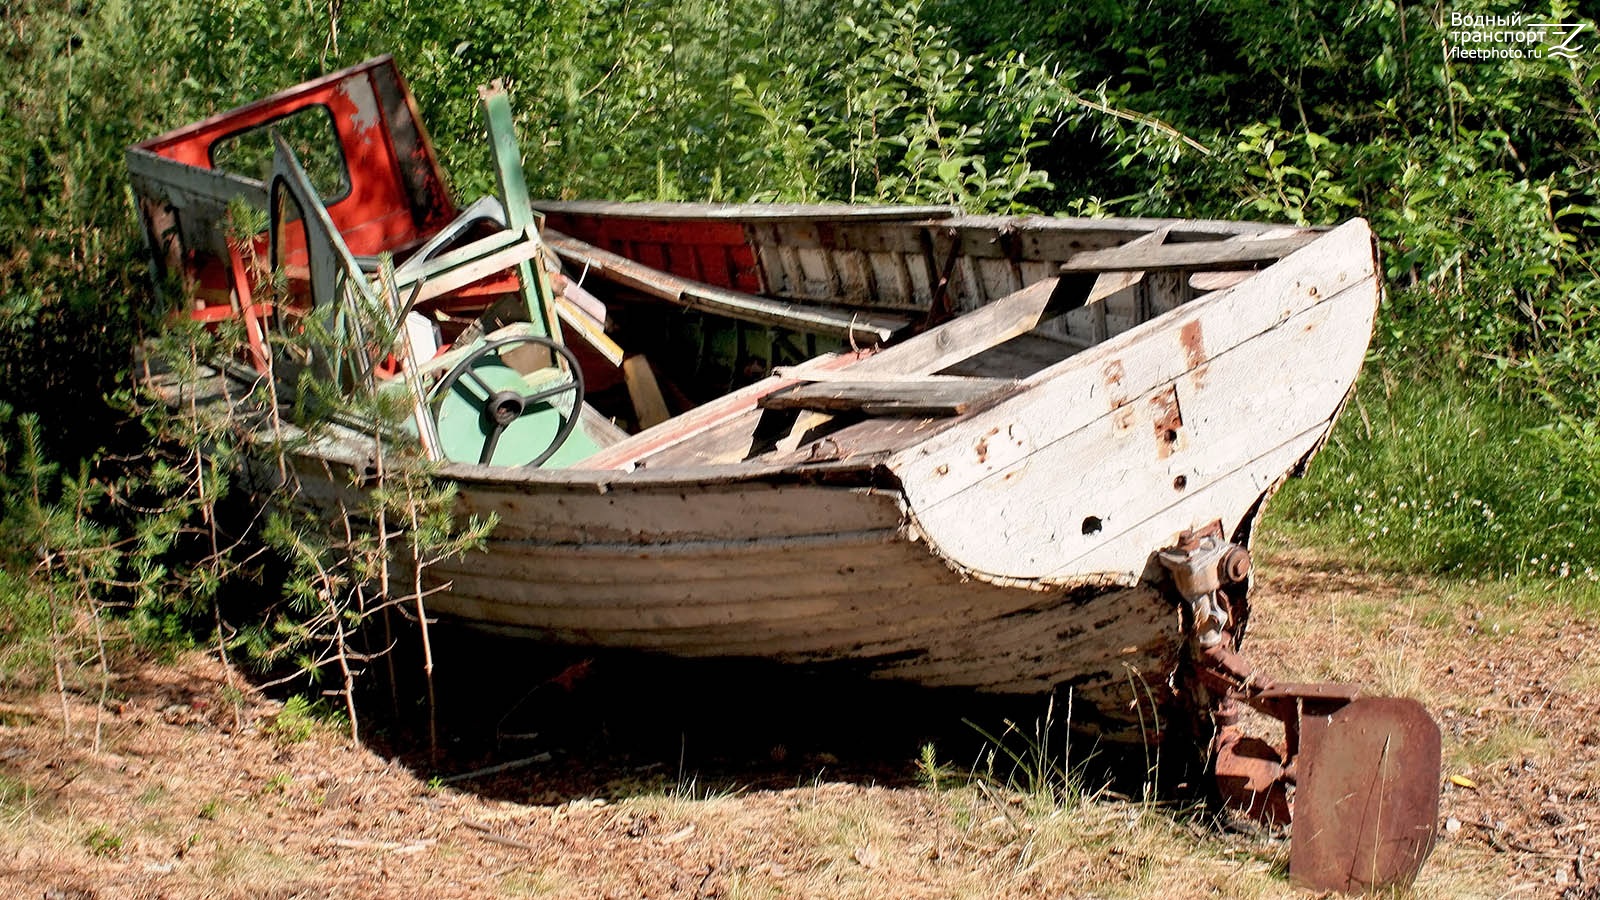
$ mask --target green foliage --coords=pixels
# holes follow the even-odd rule
[[[1346,546],[1350,556],[1406,569],[1484,578],[1521,577],[1600,584],[1600,529],[1592,513],[1600,485],[1593,449],[1579,454],[1551,428],[1547,414],[1516,396],[1451,374],[1429,377],[1375,368],[1363,379],[1353,403],[1306,479],[1289,483],[1271,509],[1303,541]]]
[[[110,497],[114,497],[119,484],[92,477],[87,462],[67,476],[45,456],[37,417],[30,413],[17,417],[15,442],[0,439],[0,484],[13,501],[0,517],[0,561],[8,572],[0,584],[0,601],[5,601],[12,623],[1,632],[0,659],[8,679],[31,680],[48,660],[58,690],[65,693],[69,676],[92,664],[99,670],[102,701],[109,689],[108,645],[115,635],[108,634],[104,620],[107,594],[111,588],[133,587],[119,578],[125,545],[115,528],[94,521]],[[63,702],[63,730],[70,734],[71,722]],[[97,750],[102,735],[97,721],[94,740]]]
[[[390,308],[359,291],[348,291],[340,327],[324,327],[313,321],[301,335],[272,335],[274,359],[312,358],[290,387],[292,423],[277,420],[281,408],[264,392],[258,401],[271,418],[270,433],[253,435],[253,451],[274,462],[282,480],[274,492],[290,498],[299,494],[293,458],[315,440],[349,438],[352,426],[373,442],[375,453],[370,468],[347,472],[355,498],[332,511],[290,501],[266,508],[258,538],[278,557],[283,569],[282,602],[235,636],[230,647],[264,668],[290,663],[293,675],[317,684],[335,669],[351,735],[356,735],[355,682],[368,661],[386,650],[368,651],[365,634],[378,618],[395,614],[412,617],[421,627],[426,654],[425,568],[479,546],[495,524],[492,518],[459,523],[454,516],[455,484],[436,477],[441,462],[430,461],[402,426],[412,410],[409,394],[386,390],[361,374],[364,354],[393,345],[397,326]]]
[[[100,398],[126,370],[133,338],[150,307],[149,279],[139,236],[131,219],[122,154],[129,144],[187,119],[199,111],[177,47],[194,46],[189,31],[197,5],[179,0],[114,0],[85,4],[60,0],[37,0],[7,6],[6,28],[0,30],[0,58],[6,59],[0,83],[0,349],[0,401],[40,415],[52,458],[73,459],[93,454],[116,417]]]
[[[343,729],[348,724],[343,713],[331,706],[324,698],[310,699],[300,694],[294,694],[287,699],[280,710],[264,725],[263,730],[281,745],[286,746],[306,742],[321,728]]]

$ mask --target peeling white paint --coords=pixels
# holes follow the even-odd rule
[[[354,108],[349,120],[358,133],[363,133],[379,125],[380,120],[378,103],[369,83],[363,80],[346,80],[340,84],[339,91],[350,101]]]

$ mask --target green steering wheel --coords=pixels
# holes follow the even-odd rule
[[[524,334],[487,340],[454,366],[435,386],[429,397],[445,456],[453,461],[492,465],[540,466],[552,456],[572,434],[583,406],[584,386],[581,370],[575,355],[561,343],[543,336]],[[526,375],[505,360],[505,351],[516,346],[531,344],[546,349],[566,365],[547,367]]]

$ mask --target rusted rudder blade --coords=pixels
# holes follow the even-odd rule
[[[1175,545],[1155,554],[1189,611],[1184,618],[1193,668],[1180,692],[1209,713],[1216,731],[1210,748],[1216,791],[1224,806],[1275,827],[1291,822],[1290,876],[1296,883],[1316,890],[1354,892],[1407,886],[1413,882],[1435,841],[1441,756],[1440,730],[1420,702],[1407,698],[1359,697],[1355,686],[1329,683],[1274,684],[1237,651],[1236,633],[1251,570],[1246,548],[1226,542],[1220,520],[1181,535]],[[1241,702],[1284,723],[1284,743],[1275,747],[1240,730],[1238,710]]]
[[[1440,730],[1421,703],[1409,698],[1373,697],[1355,699],[1327,717],[1318,739],[1306,742],[1297,761],[1289,874],[1294,883],[1313,889],[1358,892],[1411,884],[1434,845],[1438,815],[1441,744]]]

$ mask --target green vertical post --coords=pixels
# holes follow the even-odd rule
[[[533,211],[525,179],[509,101],[502,85],[497,81],[479,91],[488,123],[491,149],[502,201],[505,207],[508,229],[527,233],[527,239],[540,242],[538,230],[543,218]],[[561,334],[551,287],[540,258],[521,263],[518,268],[530,319],[545,336],[560,341]]]

